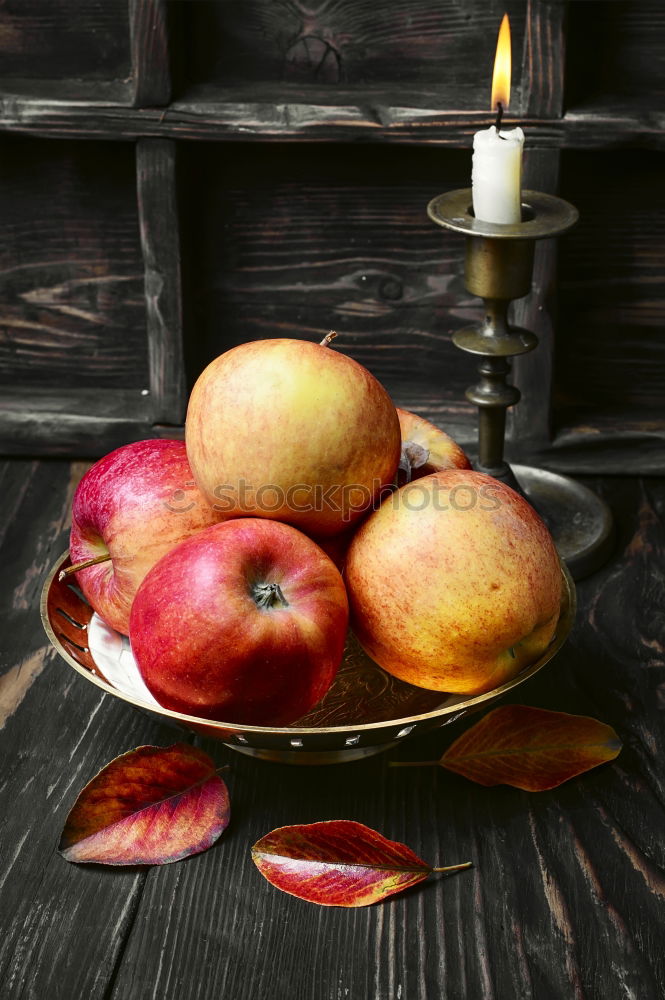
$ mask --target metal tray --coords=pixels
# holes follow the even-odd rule
[[[282,728],[249,726],[203,719],[169,710],[158,705],[143,686],[127,640],[102,622],[71,580],[58,581],[58,573],[71,563],[67,552],[60,557],[46,579],[41,598],[41,617],[47,636],[62,658],[89,682],[163,722],[219,740],[236,751],[263,759],[294,764],[329,764],[350,761],[387,750],[409,736],[443,726],[490,705],[537,672],[556,655],[570,633],[576,609],[575,587],[569,573],[562,564],[564,586],[560,617],[554,639],[544,654],[510,681],[489,692],[478,696],[448,695],[411,686],[386,673],[364,653],[351,631],[348,636],[343,663],[329,692],[319,704],[295,724]]]

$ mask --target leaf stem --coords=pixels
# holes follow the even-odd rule
[[[319,346],[328,346],[332,340],[336,338],[338,335],[336,331],[331,330],[328,334],[324,337]]]
[[[70,566],[60,571],[58,576],[58,580],[61,581],[66,577],[87,567],[107,561],[111,559],[111,555],[108,553],[86,560]]]
[[[437,867],[432,868],[432,872],[448,872],[457,871],[470,868],[474,865],[472,861],[467,862],[451,866]]]

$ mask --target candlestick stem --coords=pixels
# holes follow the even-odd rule
[[[478,470],[493,476],[520,490],[517,482],[503,456],[507,408],[517,403],[520,398],[520,391],[506,381],[510,372],[509,357],[531,351],[537,344],[537,337],[529,331],[509,326],[508,315],[509,298],[495,297],[495,275],[486,268],[487,255],[485,244],[490,241],[471,239],[467,251],[467,266],[477,279],[473,285],[485,294],[483,319],[478,325],[464,328],[453,335],[453,341],[458,348],[482,358],[478,368],[481,380],[466,391],[466,398],[479,408],[479,447]],[[479,253],[485,263],[479,265],[477,258]],[[524,271],[524,263],[520,262],[519,270]]]
[[[466,397],[479,408],[479,452],[477,466],[478,470],[498,478],[504,478],[508,471],[508,465],[503,459],[506,413],[506,409],[519,401],[520,393],[516,387],[507,384],[507,377],[511,367],[504,357],[486,357],[477,368],[482,380],[467,390]]]
[[[471,209],[471,190],[465,189],[438,196],[428,205],[428,214],[436,224],[466,236],[465,281],[466,289],[484,300],[484,317],[476,324],[455,332],[452,340],[458,348],[480,357],[479,367],[480,381],[466,391],[466,397],[479,408],[477,471],[488,474],[522,492],[543,517],[574,577],[579,579],[601,565],[611,551],[612,537],[612,516],[604,503],[587,488],[566,477],[543,470],[520,465],[509,466],[503,456],[507,408],[520,400],[520,390],[507,382],[510,371],[509,358],[536,348],[537,338],[532,332],[511,326],[508,321],[509,302],[527,294],[531,286],[535,241],[566,232],[577,220],[577,210],[565,201],[539,192],[523,192],[522,219],[519,223],[501,224],[485,222],[476,218]]]

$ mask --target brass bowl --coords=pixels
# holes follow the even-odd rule
[[[41,617],[47,636],[62,658],[89,682],[163,722],[222,741],[228,747],[251,756],[284,763],[309,764],[331,764],[359,759],[392,748],[406,737],[442,727],[484,707],[488,707],[537,672],[556,655],[570,633],[576,610],[575,586],[562,563],[564,585],[560,617],[555,636],[545,653],[513,679],[487,693],[475,696],[453,695],[416,688],[388,675],[364,653],[353,634],[349,633],[343,663],[329,692],[321,702],[294,725],[282,728],[251,726],[208,720],[168,710],[158,705],[143,686],[126,639],[103,624],[71,579],[58,580],[59,572],[71,563],[67,552],[56,563],[45,582],[41,600]],[[105,671],[115,677],[115,684],[105,676]],[[114,669],[122,661],[119,674]]]

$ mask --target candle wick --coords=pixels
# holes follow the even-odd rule
[[[500,101],[497,104],[497,113],[495,121],[495,126],[497,133],[501,134],[499,132],[503,115],[503,107]]]

